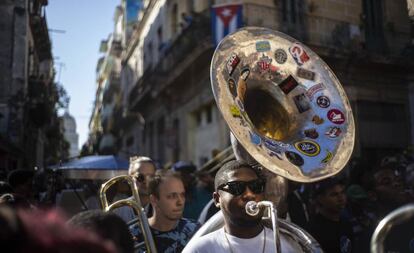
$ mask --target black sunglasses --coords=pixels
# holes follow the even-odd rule
[[[139,174],[135,176],[136,180],[141,183],[145,181],[146,177],[142,174]]]
[[[260,194],[264,192],[265,188],[265,180],[261,179],[255,179],[257,180],[247,181],[234,181],[225,183],[220,186],[216,189],[225,191],[233,195],[237,196],[242,194],[246,191],[246,187],[247,187],[255,194]]]

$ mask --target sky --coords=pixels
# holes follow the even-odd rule
[[[52,48],[55,64],[55,69],[57,72],[55,80],[62,84],[70,97],[69,113],[75,118],[77,125],[77,131],[79,135],[79,149],[86,142],[88,134],[88,124],[93,109],[96,87],[96,67],[97,61],[101,55],[99,52],[99,48],[101,40],[106,39],[113,30],[114,25],[113,18],[115,11],[115,7],[121,3],[121,0],[49,0],[46,9],[46,17],[52,44]]]

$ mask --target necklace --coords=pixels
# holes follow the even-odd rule
[[[266,231],[265,227],[263,227],[264,231],[264,235],[263,244],[262,253],[266,252],[265,251],[266,241]],[[226,234],[226,231],[224,231],[224,235],[228,244],[230,251],[230,253],[234,253],[229,240]]]

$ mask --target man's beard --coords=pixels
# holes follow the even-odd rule
[[[229,219],[230,223],[235,226],[240,227],[253,227],[259,225],[261,222],[261,216],[258,216],[254,218],[256,219],[249,219],[237,218]]]

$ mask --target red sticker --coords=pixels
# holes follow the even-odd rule
[[[298,86],[298,82],[291,76],[289,76],[279,84],[279,87],[286,95],[291,92],[294,88]]]
[[[296,62],[300,67],[302,65],[310,59],[306,52],[305,51],[299,43],[294,43],[289,49],[289,51]]]
[[[228,71],[229,75],[232,75],[233,72],[239,63],[240,62],[240,58],[234,53],[232,53],[230,57],[228,59],[226,65],[227,73]]]
[[[329,120],[335,124],[343,124],[345,121],[345,117],[343,113],[340,110],[336,109],[332,109],[328,111],[327,116]]]

